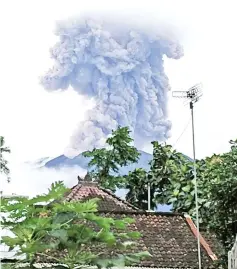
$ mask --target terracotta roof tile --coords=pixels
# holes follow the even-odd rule
[[[101,212],[115,212],[113,211],[119,212],[117,211],[121,212],[142,211],[130,204],[124,200],[116,196],[111,192],[105,189],[101,188],[98,187],[96,183],[92,182],[82,182],[74,186],[66,197],[67,201],[74,201],[85,200],[93,198],[99,198],[100,200],[98,203],[98,211]]]
[[[75,186],[67,196],[67,201],[76,200],[83,200],[96,197],[100,198],[99,205],[99,213],[113,218],[130,217],[135,220],[135,224],[131,225],[129,229],[139,231],[142,235],[137,246],[137,251],[148,250],[153,256],[150,260],[144,261],[139,265],[142,266],[164,268],[198,268],[197,241],[195,236],[195,232],[190,225],[190,221],[182,214],[167,213],[147,212],[140,210],[123,200],[117,197],[111,192],[100,187],[96,184],[92,182],[84,182]],[[216,258],[210,247],[203,238],[201,247],[203,268],[212,268],[213,262]]]
[[[104,216],[111,217],[115,219],[120,219],[126,217],[134,218],[135,222],[128,227],[128,231],[139,231],[141,235],[134,250],[135,252],[148,251],[153,255],[149,260],[142,261],[138,267],[161,268],[167,269],[182,268],[189,268],[191,269],[198,268],[197,242],[196,233],[196,228],[190,217],[185,216],[182,214],[169,213],[147,212],[140,210],[123,200],[117,197],[111,192],[102,188],[98,187],[98,185],[92,182],[86,182],[84,181],[73,187],[66,196],[66,200],[71,201],[77,201],[86,200],[92,198],[101,198],[98,204],[99,214]],[[216,258],[208,242],[202,237],[201,243],[202,243],[201,251],[202,259],[202,268],[213,268],[213,262]],[[95,245],[91,251],[98,251]]]
[[[153,256],[149,259],[143,260],[137,267],[172,268],[189,268],[191,269],[198,268],[197,241],[188,225],[184,216],[176,214],[169,214],[150,212],[110,213],[101,213],[102,216],[111,217],[115,219],[120,219],[126,217],[134,218],[135,222],[129,225],[127,231],[140,231],[141,236],[132,250],[133,252],[147,251]],[[213,262],[207,254],[206,250],[202,247],[202,268],[213,268]],[[109,249],[105,248],[106,256],[109,257],[111,252],[121,253],[121,250]],[[97,245],[90,246],[90,250],[95,253],[98,251]],[[63,256],[63,251],[58,256]],[[44,260],[44,262],[50,262],[50,260]],[[102,247],[100,245],[100,253]]]
[[[150,266],[178,268],[196,268],[198,264],[197,249],[197,242],[189,228],[184,216],[182,215],[158,213],[137,213],[139,214],[128,215],[135,219],[137,228],[142,235],[142,239],[148,250],[153,256],[149,265]],[[204,248],[202,248],[203,268],[211,266],[212,262]]]

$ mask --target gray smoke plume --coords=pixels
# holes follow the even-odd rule
[[[175,38],[161,27],[154,29],[121,23],[109,22],[100,22],[89,19],[83,19],[58,23],[56,34],[61,39],[51,50],[51,56],[55,60],[55,64],[40,81],[47,91],[67,90],[70,86],[79,94],[94,98],[95,107],[88,112],[84,121],[80,123],[71,139],[67,155],[74,156],[85,150],[103,146],[106,138],[112,129],[116,129],[118,125],[123,126],[129,126],[134,136],[136,146],[140,148],[145,144],[153,140],[165,141],[169,136],[171,125],[167,113],[167,93],[170,89],[169,81],[164,71],[164,56],[178,60],[183,54],[182,48]]]

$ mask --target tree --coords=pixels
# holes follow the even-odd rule
[[[140,155],[137,149],[133,146],[131,144],[133,140],[130,136],[130,132],[128,127],[118,127],[118,129],[112,132],[112,135],[106,140],[107,148],[95,149],[83,153],[83,156],[91,158],[89,165],[92,169],[91,173],[92,177],[97,178],[101,186],[115,191],[116,188],[120,188],[126,185],[125,177],[119,174],[119,168],[126,166],[131,163],[134,163],[138,161]]]
[[[151,208],[154,209],[157,207],[157,204],[164,204],[179,203],[178,199],[172,197],[171,192],[173,190],[170,185],[172,181],[170,180],[178,173],[180,169],[187,168],[183,165],[188,161],[182,154],[178,153],[169,145],[164,144],[164,146],[156,141],[152,142],[153,146],[153,158],[150,164],[150,168],[148,172],[142,169],[137,169],[129,173],[127,177],[127,189],[129,190],[126,196],[126,199],[135,204],[146,211],[148,207],[148,183],[150,184],[151,196]],[[175,187],[181,187],[180,182]],[[184,183],[186,178],[183,178]],[[185,185],[182,187],[186,186],[186,182]]]
[[[208,168],[205,172],[206,176],[210,178],[209,195],[211,198],[211,203],[209,209],[209,213],[211,216],[209,225],[211,229],[215,230],[221,240],[224,247],[227,252],[231,248],[237,232],[237,140],[231,140],[230,142],[231,148],[229,152],[219,155],[215,155],[209,159],[209,164]]]
[[[117,187],[125,187],[128,191],[126,198],[129,202],[147,211],[148,205],[148,192],[147,187],[149,182],[151,189],[151,208],[155,209],[158,204],[168,204],[172,206],[172,211],[183,213],[184,212],[188,213],[195,221],[196,217],[195,204],[195,188],[193,170],[193,162],[182,154],[176,151],[169,145],[160,143],[156,141],[152,142],[153,146],[153,158],[151,162],[149,171],[140,168],[130,171],[128,175],[118,175],[118,168],[129,163],[137,162],[139,155],[138,151],[132,146],[129,152],[128,149],[132,140],[129,136],[129,132],[128,128],[119,128],[107,142],[111,147],[108,149],[95,149],[91,152],[86,153],[85,156],[93,157],[89,165],[94,167],[93,173],[99,178],[102,178],[101,182],[102,186],[110,188],[113,190]],[[237,141],[230,141],[231,145],[231,151],[220,155],[215,154],[210,157],[196,161],[198,192],[199,220],[201,228],[206,227],[216,234],[226,251],[225,256],[233,241],[233,237],[237,231],[237,172]],[[125,137],[123,146],[118,142]]]
[[[224,154],[216,155],[200,160],[196,162],[198,193],[199,219],[201,227],[205,227],[215,233],[224,248],[224,257],[223,262],[226,263],[227,253],[230,249],[237,231],[237,145],[237,141],[230,141],[231,145],[231,151]],[[163,146],[156,142],[154,145],[153,158],[150,169],[150,179],[155,202],[172,205],[172,210],[176,212],[187,212],[194,220],[196,219],[195,204],[195,189],[193,171],[193,164],[190,160],[183,158],[181,154],[176,152],[170,147],[165,145]]]
[[[135,241],[141,235],[137,232],[124,232],[128,229],[128,225],[134,221],[128,218],[116,220],[105,216],[100,216],[96,214],[97,210],[97,200],[93,199],[85,202],[68,202],[62,199],[67,190],[61,181],[52,185],[48,193],[30,199],[18,197],[2,200],[1,211],[8,215],[2,218],[2,226],[10,230],[14,236],[6,236],[2,237],[2,242],[9,246],[10,250],[18,248],[18,256],[23,254],[24,260],[20,262],[28,262],[31,268],[37,262],[49,262],[57,264],[64,268],[81,268],[90,265],[95,265],[100,268],[105,267],[118,266],[123,266],[126,264],[135,264],[142,258],[150,255],[146,252],[135,253],[129,248],[137,243]]]
[[[128,191],[126,195],[126,201],[141,209],[146,210],[148,209],[148,175],[147,171],[141,168],[138,168],[133,171],[130,171],[128,175],[125,176],[126,182],[126,188]],[[155,208],[156,207],[156,203],[154,200],[154,188],[151,188],[151,208]]]
[[[159,204],[167,204],[172,205],[173,210],[176,212],[186,212],[195,218],[195,190],[193,170],[193,162],[189,159],[184,157],[184,155],[176,151],[169,145],[162,145],[157,142],[153,142],[153,159],[152,159],[149,173],[149,177],[151,184],[152,188],[154,188],[155,194],[154,200]],[[203,176],[203,180],[198,182],[203,185],[198,187],[199,195],[199,203],[202,203],[203,190],[207,190],[206,187],[207,179]],[[197,177],[200,178],[200,173],[203,168],[203,162],[198,160],[196,164],[197,168]]]
[[[5,160],[3,155],[6,153],[10,153],[10,149],[7,147],[5,147],[5,140],[3,136],[0,136],[0,173],[2,173],[6,175],[8,179],[8,183],[10,179],[9,177],[10,171],[7,165],[8,165],[8,162]]]

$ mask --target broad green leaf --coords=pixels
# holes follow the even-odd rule
[[[191,187],[192,186],[188,185],[184,187],[182,187],[182,190],[185,192],[190,192],[191,188]]]
[[[58,229],[60,230],[54,230],[49,233],[49,235],[56,238],[60,240],[60,241],[65,243],[66,242],[68,238],[67,231],[63,229]]]
[[[113,245],[116,241],[116,239],[113,233],[109,231],[101,231],[98,235],[98,237],[97,238],[104,242],[105,242],[109,245]]]
[[[179,192],[179,190],[174,190],[173,193],[174,196],[178,196]]]
[[[115,220],[114,225],[115,223],[115,228],[118,229],[124,230],[127,226],[127,225],[124,220]]]
[[[16,237],[15,238],[7,236],[2,236],[1,239],[2,243],[3,243],[12,248],[13,246],[13,248],[24,243],[24,240],[20,238]]]
[[[126,223],[131,224],[135,223],[135,220],[132,218],[123,218],[123,219]]]
[[[136,231],[131,231],[133,232],[129,232],[127,233],[130,238],[135,239],[136,239],[140,238],[141,234],[140,233]]]

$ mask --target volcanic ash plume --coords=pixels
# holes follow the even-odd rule
[[[182,48],[173,37],[169,38],[167,33],[160,28],[156,31],[140,30],[138,26],[129,28],[125,25],[96,23],[91,20],[65,22],[58,25],[56,34],[60,37],[60,41],[50,50],[56,65],[40,80],[47,91],[66,90],[70,86],[80,94],[89,97],[93,97],[95,104],[94,108],[88,111],[85,120],[79,124],[72,137],[68,152],[72,157],[83,151],[102,146],[108,134],[119,126],[129,126],[133,133],[136,145],[139,149],[145,144],[153,140],[165,141],[168,137],[171,125],[167,118],[167,93],[170,89],[169,82],[164,70],[164,55],[170,58],[179,59],[183,54]]]

